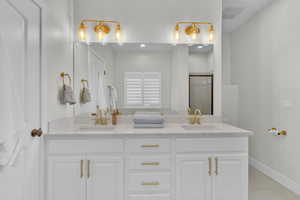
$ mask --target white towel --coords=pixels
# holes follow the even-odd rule
[[[117,108],[117,101],[118,97],[116,88],[112,86],[108,86],[108,91],[109,101],[109,105],[111,110],[116,110]]]

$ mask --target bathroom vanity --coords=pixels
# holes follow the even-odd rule
[[[248,200],[248,137],[253,133],[221,123],[210,123],[197,126],[183,126],[178,123],[167,123],[163,129],[134,129],[131,124],[121,124],[112,129],[81,129],[77,127],[72,130],[62,130],[50,131],[45,137],[46,200],[60,200],[64,199],[81,200],[97,200],[101,199],[110,200],[187,200]]]
[[[98,43],[93,43],[89,45],[78,43],[76,47],[74,78],[74,84],[75,96],[81,96],[83,89],[89,89],[91,94],[91,101],[77,103],[74,108],[74,119],[86,114],[85,118],[81,118],[80,123],[61,120],[50,123],[49,132],[44,136],[45,142],[45,200],[248,200],[248,137],[253,133],[223,123],[214,121],[206,122],[200,125],[185,125],[189,121],[186,114],[180,113],[188,108],[194,111],[200,109],[204,114],[208,114],[213,118],[221,114],[220,109],[220,101],[217,97],[219,89],[218,84],[213,84],[213,80],[218,78],[218,73],[214,73],[213,50],[213,45],[196,46],[174,46],[163,44],[148,44],[143,48],[141,44],[107,45],[103,46]],[[132,121],[125,118],[138,111],[154,111],[168,115],[163,128],[134,128]],[[96,107],[102,111],[120,109],[124,120],[119,120],[117,126],[96,126],[90,114],[96,112]],[[187,81],[198,76],[207,78]],[[116,92],[112,92],[111,88],[115,88]],[[180,117],[174,121],[176,115]]]

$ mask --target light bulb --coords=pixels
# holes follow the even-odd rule
[[[209,43],[213,43],[214,39],[214,26],[212,25],[210,25],[209,30],[209,37],[208,35],[209,39]]]
[[[97,33],[97,38],[99,41],[103,41],[104,37],[104,34],[100,29]]]
[[[191,35],[191,39],[194,40],[198,39],[197,38],[197,33],[195,32],[194,31]]]
[[[212,43],[214,39],[214,35],[213,32],[210,32],[209,35],[209,43]]]
[[[174,40],[177,41],[181,40],[180,39],[179,25],[177,24],[175,28],[174,36]]]
[[[179,33],[179,32],[180,31],[175,31],[174,38],[177,42],[180,38]]]
[[[86,41],[87,37],[86,30],[87,28],[85,24],[81,23],[79,27],[79,31],[78,34],[79,40],[84,41]]]
[[[122,38],[121,31],[121,27],[119,24],[116,26],[116,30],[115,34],[116,40],[120,42]]]

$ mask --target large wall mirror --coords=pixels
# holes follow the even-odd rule
[[[103,109],[116,109],[125,114],[131,114],[137,111],[159,111],[165,113],[176,113],[185,112],[189,107],[202,110],[203,114],[213,114],[213,84],[214,66],[213,45],[183,45],[155,44],[129,43],[121,45],[115,44],[87,43],[76,43],[74,75],[74,84],[75,94],[78,98],[80,103],[75,106],[75,114],[79,115],[84,113],[95,112],[97,106]]]

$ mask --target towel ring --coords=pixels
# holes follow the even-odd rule
[[[89,88],[89,84],[88,80],[82,79],[81,82],[84,88],[86,87]],[[86,82],[86,86],[85,84]]]
[[[65,77],[68,77],[69,81],[69,85],[71,85],[72,80],[70,75],[67,73],[62,72],[61,74],[60,74],[63,81],[63,85],[65,85]]]

